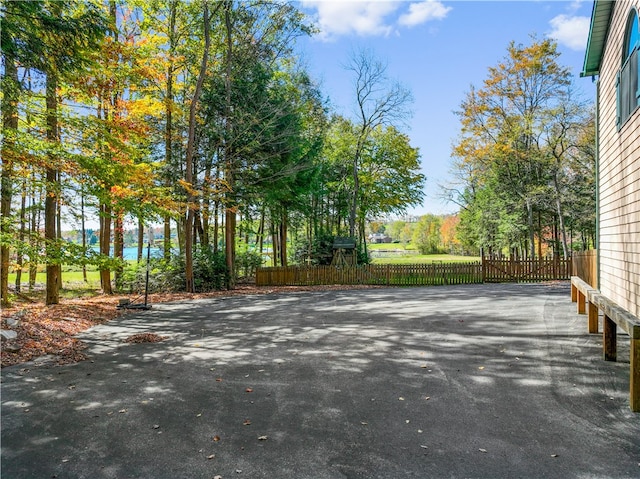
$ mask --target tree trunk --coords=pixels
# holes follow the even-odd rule
[[[261,210],[259,227],[258,230],[257,240],[259,244],[259,253],[262,254],[263,252],[264,237],[265,221],[265,207],[263,206]]]
[[[185,230],[185,266],[186,288],[186,292],[195,292],[193,265],[193,233],[195,209],[195,198],[193,192],[194,184],[194,179],[193,175],[194,167],[193,161],[195,146],[196,109],[202,89],[205,78],[210,44],[210,30],[208,8],[206,1],[203,6],[204,22],[204,29],[205,43],[201,66],[190,108],[185,170],[185,180],[188,189],[187,194],[187,212]]]
[[[110,257],[111,241],[111,208],[106,204],[100,204],[100,253],[106,257]],[[101,286],[104,294],[110,295],[113,294],[111,283],[111,273],[109,267],[101,266],[100,273]]]
[[[285,267],[288,265],[287,256],[287,233],[288,235],[287,226],[287,216],[286,212],[281,213],[280,226],[280,260],[281,266]]]
[[[165,129],[165,164],[167,168],[171,168],[172,164],[172,134],[173,124],[172,120],[173,98],[173,75],[174,69],[173,60],[173,56],[175,45],[175,25],[176,19],[177,1],[171,1],[169,5],[170,10],[169,19],[169,30],[168,34],[169,40],[169,64],[167,68],[166,94],[165,113],[166,118]],[[164,228],[163,257],[165,261],[169,261],[171,256],[170,220],[170,216],[164,216]],[[171,187],[171,181],[167,180],[167,187]]]
[[[566,226],[565,228],[563,209],[561,199],[561,194],[559,185],[557,177],[554,174],[554,180],[556,211],[558,217],[561,240],[563,252],[563,258],[568,260],[569,252],[567,241]]]
[[[56,228],[57,224],[56,217],[59,193],[58,172],[55,167],[57,160],[54,156],[50,155],[48,164],[45,170],[45,229],[46,279],[46,305],[59,304],[59,266],[58,249],[56,245],[57,237]],[[57,98],[57,77],[54,71],[48,71],[46,81],[46,138],[52,144],[58,143]]]
[[[38,255],[32,253],[40,248],[40,237],[38,233],[40,231],[41,217],[42,191],[41,185],[38,192],[38,197],[36,200],[36,192],[32,190],[31,202],[30,233],[30,237],[29,244],[31,253],[29,263],[29,291],[32,291],[35,286],[37,275],[38,259]],[[32,184],[35,184],[35,172],[32,179]]]
[[[27,187],[26,178],[22,184],[20,216],[20,222],[19,237],[18,239],[21,245],[24,244],[26,233],[26,209]],[[22,251],[20,249],[17,253],[16,264],[17,262],[15,285],[16,292],[21,292],[22,271],[24,260]]]
[[[81,192],[81,229],[82,245],[83,251],[86,251],[86,238],[85,215],[85,201],[84,190],[82,187]],[[83,261],[82,268],[83,276],[83,280],[86,284],[88,282],[86,265]]]
[[[228,288],[233,289],[235,281],[235,239],[236,217],[236,206],[234,198],[234,176],[233,160],[231,146],[227,140],[224,144],[225,170],[225,178],[228,190],[226,195],[225,214],[225,249],[226,263],[229,274],[229,279]],[[227,137],[231,136],[231,131],[233,127],[231,120],[231,84],[233,52],[232,43],[232,29],[230,13],[232,6],[232,2],[224,1],[224,13],[227,49],[226,56],[225,91],[225,125],[227,132]]]
[[[137,242],[137,262],[139,263],[143,260],[144,241],[144,224],[143,220],[140,216],[138,219]]]
[[[114,258],[117,258],[123,261],[124,238],[123,225],[123,215],[122,211],[118,211],[114,218],[114,239],[113,243],[114,247]],[[123,276],[123,270],[122,263],[121,263],[115,267],[114,274],[114,281],[116,286],[116,290],[121,290],[123,281],[122,274]]]
[[[530,257],[532,260],[535,256],[535,236],[533,218],[533,207],[531,199],[527,197],[526,202],[526,206],[528,223],[529,237],[529,251]]]
[[[3,52],[5,59],[5,76],[3,88],[4,98],[3,105],[3,124],[4,140],[1,147],[2,161],[2,170],[0,182],[1,197],[0,202],[0,230],[3,235],[9,235],[11,227],[10,219],[13,190],[13,162],[12,153],[14,141],[13,134],[18,130],[18,114],[17,110],[19,90],[18,75],[14,56],[8,52]],[[9,246],[3,243],[0,247],[0,291],[1,301],[4,306],[9,305],[8,288],[9,260],[10,253]]]

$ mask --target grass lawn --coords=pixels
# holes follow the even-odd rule
[[[84,282],[82,271],[62,271],[62,289],[60,293],[62,297],[73,298],[92,296],[98,294],[101,289],[100,284],[99,271],[87,271],[87,283]],[[42,294],[42,289],[46,282],[46,272],[38,272],[36,275],[36,289],[33,294],[37,297]],[[28,279],[29,277],[27,272],[23,272],[21,279],[22,284],[21,289],[22,293],[33,296],[28,290]],[[9,285],[14,286],[16,277],[15,273],[9,273]]]
[[[436,262],[439,263],[465,263],[481,261],[481,257],[469,256],[461,256],[445,254],[435,254],[423,255],[419,253],[417,248],[411,243],[407,244],[397,243],[376,243],[372,244],[367,244],[367,249],[372,255],[372,264],[428,264]]]
[[[444,254],[424,255],[419,254],[417,251],[410,251],[403,255],[391,256],[371,259],[373,264],[428,264],[436,262],[439,263],[461,263],[478,262],[482,259],[480,257],[466,256],[460,256]]]

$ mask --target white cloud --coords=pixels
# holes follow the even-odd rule
[[[327,39],[337,36],[353,34],[362,36],[387,35],[391,33],[392,27],[386,23],[385,18],[396,10],[401,5],[397,2],[381,1],[337,1],[303,0],[301,4],[305,7],[316,10],[315,20],[320,30],[320,38]]]
[[[408,2],[379,0],[349,0],[345,1],[327,0],[301,0],[302,7],[316,12],[312,15],[320,31],[319,37],[324,40],[329,40],[338,36],[354,35],[363,36],[387,36],[396,30],[396,24],[405,27],[410,27],[436,19],[443,19],[451,8],[444,7],[440,1],[428,0],[409,4],[407,11],[399,16],[396,21],[397,12],[407,6]]]
[[[546,35],[555,39],[560,43],[574,50],[584,50],[586,47],[590,24],[590,18],[585,16],[571,16],[562,14],[555,17],[549,22],[553,30]]]
[[[405,26],[412,27],[435,19],[440,20],[446,17],[447,13],[451,10],[451,7],[446,7],[439,1],[428,0],[418,3],[412,3],[409,7],[409,12],[400,16],[398,23]]]

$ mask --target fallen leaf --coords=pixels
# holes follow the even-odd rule
[[[260,436],[259,435],[258,440],[263,441],[267,440],[268,438],[268,436],[264,435],[262,436]]]
[[[242,470],[238,469],[236,469],[235,472],[239,474],[240,473],[242,473]]]
[[[216,442],[220,441],[221,437],[220,439],[220,436],[216,435],[213,437],[213,441]]]
[[[403,401],[406,399],[403,397],[399,397],[398,399],[399,401]]]
[[[117,412],[121,413],[126,413],[127,411],[127,409],[122,409]]]
[[[215,454],[212,454],[206,457],[208,458],[206,459],[210,460],[215,458]]]
[[[551,454],[551,457],[555,458],[559,456],[556,454]]]
[[[202,415],[202,413],[200,413],[195,416],[197,417],[201,417]]]
[[[251,421],[249,419],[245,419],[247,420],[244,420],[243,425],[247,426],[251,424]]]
[[[428,449],[428,446],[424,445],[422,445],[419,447],[426,449]]]
[[[425,400],[430,400],[430,396],[425,396]]]
[[[222,377],[221,379],[220,377],[216,379],[217,382],[221,382],[222,381]]]
[[[153,425],[153,429],[159,429],[160,427],[160,426],[156,424],[157,425]]]
[[[62,459],[62,463],[65,463],[69,461],[69,459]]]
[[[247,388],[244,390],[248,393],[254,392],[253,391],[253,389],[251,388]]]
[[[482,448],[479,448],[479,451],[483,453],[487,453],[487,450]]]
[[[361,421],[361,425],[368,425],[368,423],[364,421]]]
[[[422,366],[420,367],[425,369],[429,366],[425,365],[421,365]]]
[[[484,370],[485,367],[483,366],[478,367],[479,370]]]
[[[157,334],[153,333],[140,333],[127,337],[123,342],[132,343],[156,343],[168,338],[165,336],[161,336]]]

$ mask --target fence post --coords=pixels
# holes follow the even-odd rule
[[[486,262],[484,255],[481,258],[481,282],[483,283],[487,282],[485,281],[486,275],[486,267],[485,260]]]

